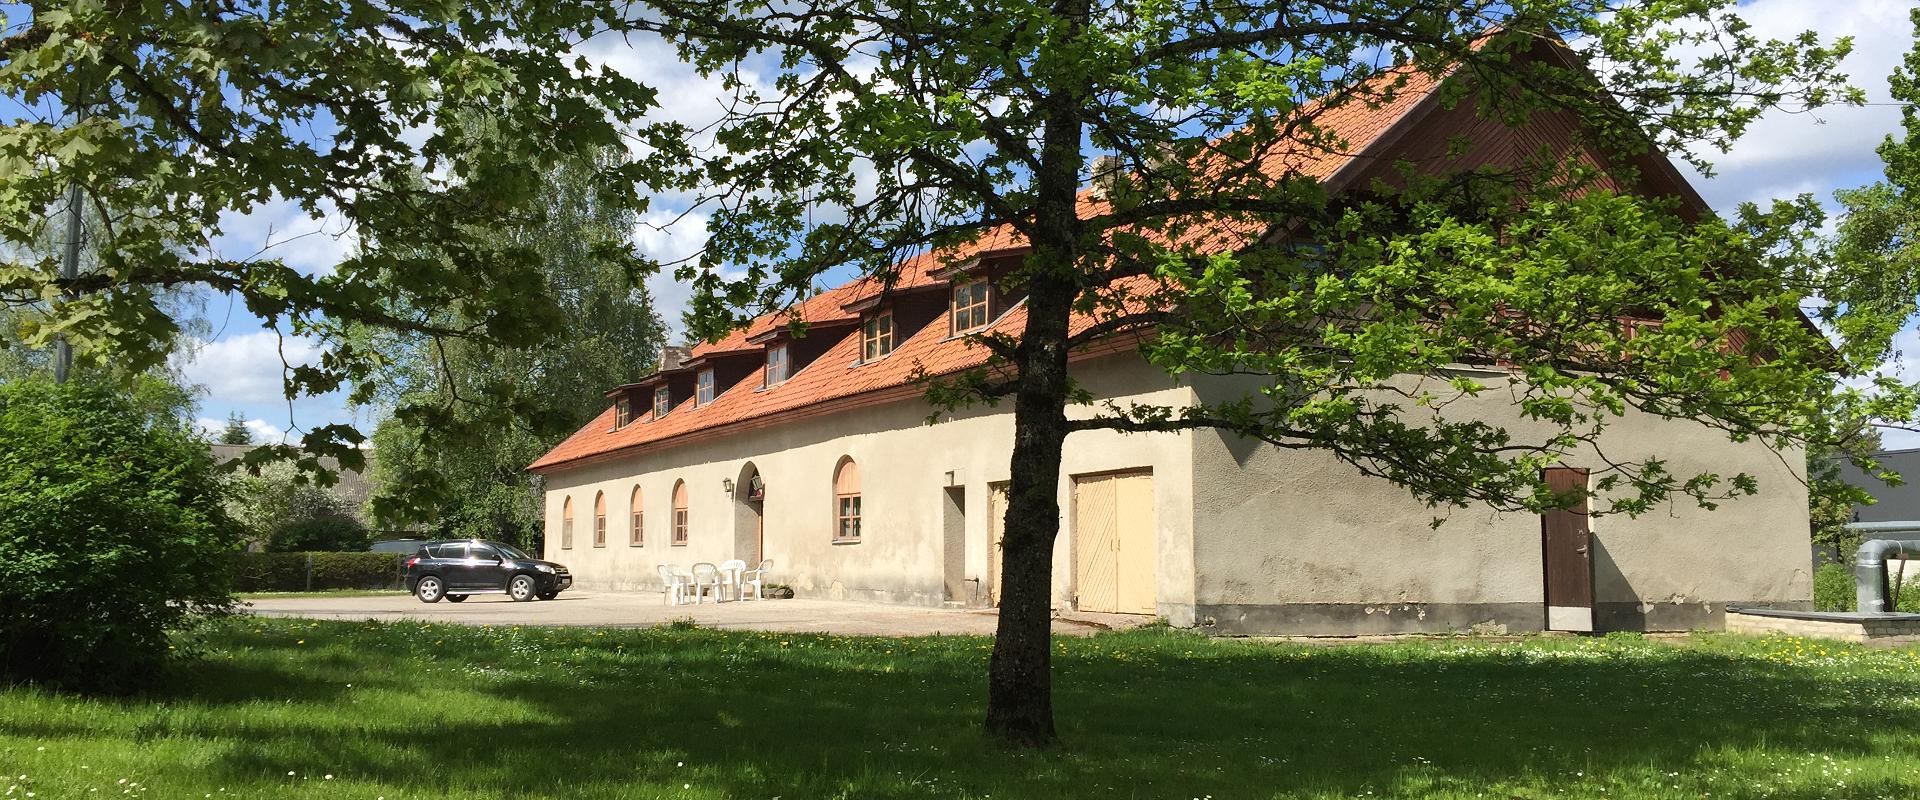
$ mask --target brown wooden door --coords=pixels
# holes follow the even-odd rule
[[[1585,498],[1569,509],[1547,511],[1542,516],[1542,534],[1545,571],[1546,627],[1552,630],[1593,631],[1594,594],[1592,572],[1592,544],[1587,502]],[[1558,494],[1587,488],[1588,473],[1585,469],[1567,468],[1550,468],[1543,473],[1548,486]]]

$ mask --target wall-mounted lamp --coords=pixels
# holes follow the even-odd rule
[[[734,481],[730,478],[723,478],[723,488],[727,495],[731,498],[733,495],[735,487]]]

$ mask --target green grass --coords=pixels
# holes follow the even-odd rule
[[[130,701],[84,700],[20,688],[0,692],[0,782],[48,798],[141,795],[149,797],[398,798],[1204,798],[1280,797],[1531,798],[1920,798],[1920,650],[1880,651],[1787,638],[1700,637],[1675,645],[1624,637],[1493,643],[1465,639],[1342,648],[1215,640],[1157,628],[1058,643],[1056,697],[1064,748],[1044,755],[1003,751],[976,730],[989,641],[978,638],[846,638],[683,629],[593,630],[232,619],[185,643],[204,652],[162,695]]]
[[[384,596],[401,597],[408,595],[404,590],[380,589],[330,589],[332,590],[296,591],[243,592],[235,595],[238,599],[245,600],[295,598],[313,598],[322,597],[343,598]]]

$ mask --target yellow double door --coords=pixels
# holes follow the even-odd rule
[[[1094,612],[1156,614],[1157,513],[1151,471],[1074,476],[1071,502],[1073,583],[1076,610]],[[999,596],[999,549],[1005,506],[1005,483],[991,485],[989,509],[994,561],[990,592],[996,603]]]

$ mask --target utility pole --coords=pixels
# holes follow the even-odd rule
[[[71,181],[67,195],[67,231],[64,256],[60,271],[61,278],[66,281],[72,281],[78,277],[78,268],[81,246],[82,228],[84,223],[82,186],[77,177]],[[71,370],[73,358],[72,348],[64,333],[57,335],[55,343],[55,383],[61,384],[65,383]],[[84,124],[88,117],[88,106],[82,102],[76,105],[76,128]],[[72,300],[75,294],[70,289],[63,293],[64,299]]]

